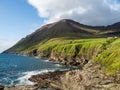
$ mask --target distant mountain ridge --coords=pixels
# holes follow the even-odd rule
[[[33,33],[20,40],[19,42],[9,49],[3,52],[4,53],[14,53],[19,52],[27,48],[31,48],[30,47],[35,45],[53,38],[62,38],[60,37],[69,38],[91,38],[108,37],[116,37],[114,36],[119,37],[120,35],[120,22],[110,25],[106,26],[92,26],[84,25],[72,20],[66,19],[62,19],[64,20],[61,20],[57,22],[50,24],[45,25],[39,29],[37,30]]]

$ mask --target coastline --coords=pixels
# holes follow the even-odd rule
[[[32,81],[32,80],[29,80],[29,81],[32,81],[34,83],[33,85],[27,85],[27,84],[25,85],[24,84],[16,85],[14,86],[14,85],[11,85],[11,86],[0,85],[0,90],[19,90],[20,89],[21,90],[21,89],[24,90],[25,87],[25,90],[28,89],[28,90],[31,90],[31,89],[34,90],[36,88],[40,87],[38,84],[36,84],[37,83]],[[52,71],[52,70],[49,70],[41,73],[41,72],[38,74],[33,75],[30,77],[31,78],[31,77],[36,75],[37,76],[37,75],[42,75],[43,73],[44,75],[46,74],[49,73],[49,72],[52,73],[53,72],[54,73],[54,72],[66,72],[66,70],[65,71]],[[60,63],[57,62],[54,62],[44,57],[44,58],[41,58],[44,59],[45,62],[52,62],[57,65],[59,64],[60,65]],[[18,55],[19,56],[20,55],[20,56],[28,56],[28,55],[23,55],[23,54],[13,54],[13,55]],[[36,57],[36,56],[29,56],[29,57],[40,58],[41,59],[40,57]],[[51,90],[50,88],[47,88]],[[59,73],[57,75],[59,75]],[[45,90],[46,90],[46,89]],[[53,89],[52,90],[53,90]]]
[[[84,66],[82,69],[78,69],[65,71],[60,71],[50,72],[42,74],[34,75],[29,78],[29,80],[35,83],[34,85],[26,85],[10,86],[11,87],[4,86],[0,86],[0,90],[102,90],[100,89],[104,90],[108,89],[109,90],[120,90],[120,75],[108,75],[103,72],[101,68],[100,64],[96,63],[91,60],[88,60],[90,61],[86,64]]]

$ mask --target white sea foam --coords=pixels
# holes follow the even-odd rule
[[[23,76],[19,77],[16,81],[19,81],[19,84],[16,85],[32,85],[36,84],[28,80],[31,76],[44,73],[50,72],[54,72],[56,70],[49,70],[45,69],[47,70],[35,71],[31,71],[22,73]]]
[[[55,64],[55,66],[60,67],[62,66],[59,64]]]
[[[51,62],[48,60],[44,60],[44,62]]]

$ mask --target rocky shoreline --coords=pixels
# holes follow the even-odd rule
[[[91,59],[83,68],[82,70],[80,69],[65,71],[59,71],[51,72],[44,74],[35,75],[28,79],[31,81],[37,83],[34,85],[28,85],[14,86],[8,87],[0,86],[0,90],[120,90],[120,74],[112,75],[108,75],[103,72],[101,68],[100,64],[96,63],[94,63]]]

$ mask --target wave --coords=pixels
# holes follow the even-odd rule
[[[51,68],[53,69],[47,68],[49,69],[38,70],[34,71],[30,71],[19,73],[14,76],[14,78],[9,77],[11,76],[7,77],[6,77],[2,79],[3,81],[0,80],[2,82],[3,82],[4,85],[11,86],[16,85],[14,86],[21,85],[33,85],[37,83],[34,83],[28,80],[31,76],[39,74],[41,74],[50,72],[59,71],[57,70],[62,71],[69,70],[65,68],[60,68],[62,69],[58,68]],[[16,75],[16,79],[15,77]],[[7,83],[6,84],[6,82],[7,82]]]
[[[21,75],[16,81],[20,82],[15,85],[33,85],[36,84],[28,80],[31,76],[35,75],[40,74],[51,72],[58,71],[56,70],[62,71],[69,70],[65,68],[60,70],[60,68],[55,68],[51,69],[46,69],[34,71],[30,71],[21,73],[22,77]]]
[[[44,62],[51,62],[48,60],[44,60]]]
[[[52,70],[44,69],[46,70],[34,71],[30,71],[21,73],[22,76],[17,79],[16,81],[20,82],[19,83],[15,85],[32,85],[36,84],[28,80],[31,76],[39,74],[41,74],[49,72],[54,72],[56,70]]]

